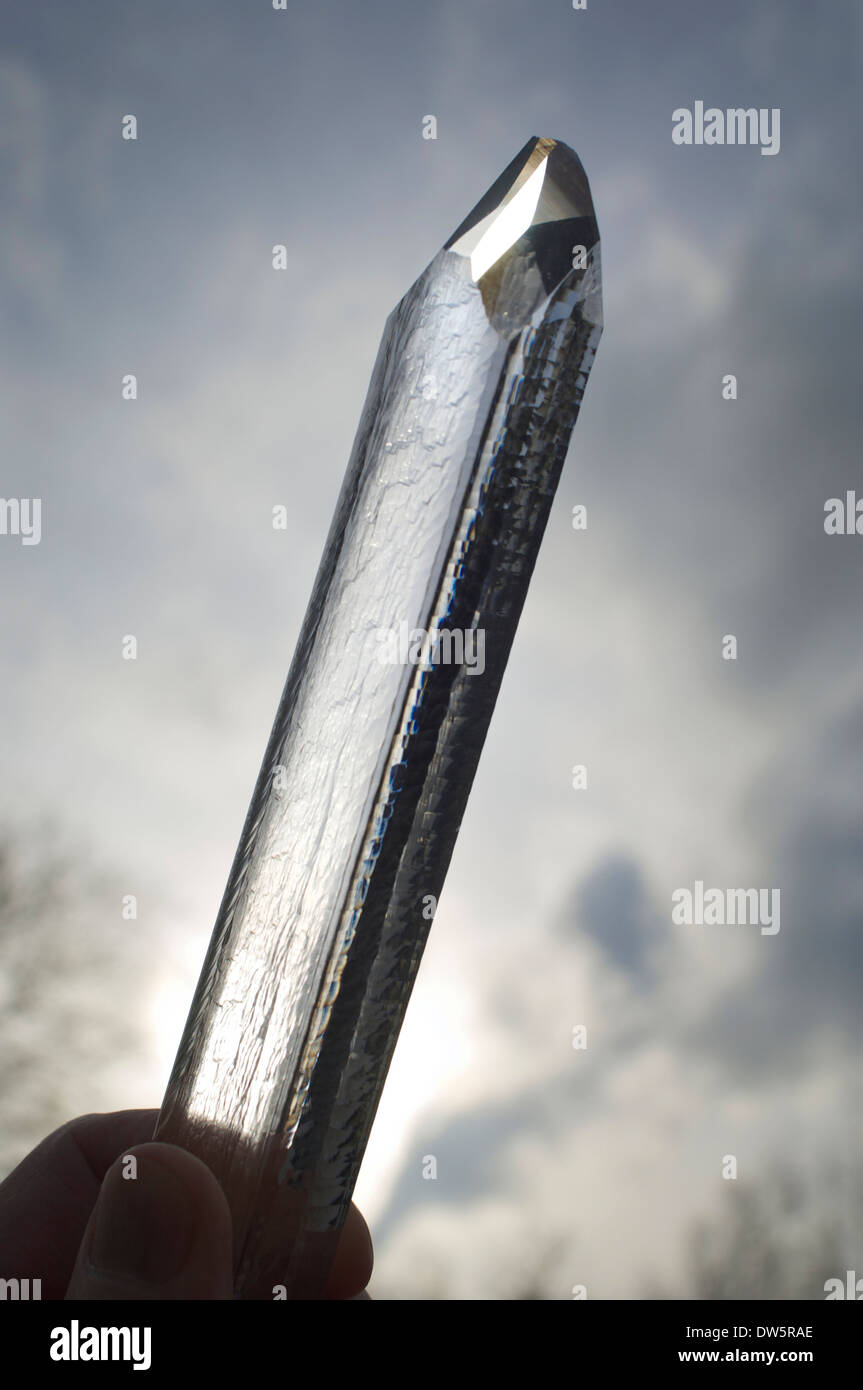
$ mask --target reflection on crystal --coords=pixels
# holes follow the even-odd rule
[[[456,252],[470,255],[472,278],[477,281],[528,229],[533,221],[545,177],[546,158],[516,193],[474,228],[463,236],[452,248]]]

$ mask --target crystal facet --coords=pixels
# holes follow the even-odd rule
[[[401,300],[387,321],[339,502],[160,1117],[156,1137],[183,1145],[207,1160],[226,1189],[234,1220],[236,1291],[240,1298],[272,1298],[274,1285],[285,1285],[291,1298],[319,1295],[344,1218],[430,925],[426,904],[440,894],[601,329],[599,240],[588,183],[578,157],[559,141],[532,138]],[[387,660],[399,633],[426,635],[427,647]],[[483,664],[469,661],[482,636]]]

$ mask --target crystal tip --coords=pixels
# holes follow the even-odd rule
[[[582,248],[582,266],[600,239],[588,180],[577,154],[563,142],[548,138],[532,137],[480,200],[443,248],[470,258],[471,276],[480,287],[489,315],[501,328],[523,322],[530,301],[551,293],[579,263],[578,248]]]

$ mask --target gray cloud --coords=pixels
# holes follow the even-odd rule
[[[150,989],[190,993],[305,606],[386,314],[482,191],[532,132],[562,136],[580,151],[591,178],[603,240],[606,329],[433,936],[450,948],[477,1011],[460,1073],[400,1135],[446,1157],[438,1187],[417,1181],[413,1157],[378,1200],[384,1276],[409,1292],[413,1275],[398,1244],[428,1202],[460,1209],[465,1237],[445,1258],[470,1266],[478,1236],[470,1217],[489,1194],[533,1216],[548,1190],[564,1192],[574,1154],[590,1166],[579,1218],[586,1242],[613,1247],[602,1286],[614,1292],[659,1245],[621,1205],[628,1191],[665,1222],[661,1258],[671,1260],[684,1206],[710,1202],[712,1150],[732,1130],[754,1155],[788,1141],[820,1080],[824,1136],[840,1132],[860,1030],[861,566],[859,540],[823,535],[823,501],[859,484],[860,194],[856,138],[862,24],[858,6],[837,2],[821,25],[803,0],[697,9],[684,0],[572,9],[493,0],[292,7],[154,0],[145,7],[11,5],[0,50],[5,216],[0,363],[7,384],[2,492],[44,497],[45,538],[37,549],[0,544],[6,650],[0,712],[6,732],[2,809],[8,821],[51,810],[120,863],[129,880],[168,883],[185,919],[186,979],[154,949]],[[783,931],[760,944],[675,934],[666,920],[667,886],[710,875],[782,884]],[[722,104],[782,106],[782,152],[674,148],[670,111],[699,97]],[[590,1014],[592,1044],[577,1073],[563,1056],[573,1020]],[[165,1077],[150,1070],[118,1105],[157,1100]],[[120,635],[137,632],[143,656],[133,671],[118,659]],[[590,529],[576,540],[567,518],[574,501],[587,502]],[[119,140],[120,117],[133,110],[141,122],[136,146]],[[590,766],[589,792],[568,790],[573,760]],[[268,260],[273,242],[287,244],[289,270],[276,276]],[[120,401],[119,377],[139,374],[139,402]],[[723,633],[739,635],[739,662],[720,661]],[[720,400],[721,375],[738,374],[739,401]],[[438,142],[419,138],[425,113],[438,114]],[[288,506],[288,531],[271,529],[273,504]],[[765,1102],[741,1120],[741,1092]],[[441,984],[423,968],[417,997]]]

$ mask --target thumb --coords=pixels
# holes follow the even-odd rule
[[[108,1169],[80,1247],[66,1300],[203,1300],[232,1298],[232,1246],[231,1219],[226,1197],[210,1169],[196,1157],[173,1145],[157,1142],[134,1146]]]

